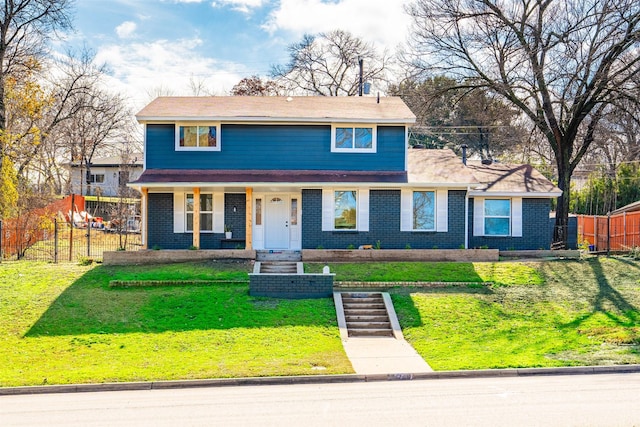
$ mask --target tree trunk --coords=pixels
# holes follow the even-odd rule
[[[557,158],[558,174],[558,188],[562,190],[562,194],[557,200],[555,224],[553,232],[553,238],[552,247],[558,249],[566,249],[568,237],[568,223],[570,195],[570,183],[572,171],[569,166],[568,157],[564,158],[561,153]]]

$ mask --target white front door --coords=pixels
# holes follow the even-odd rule
[[[289,234],[290,230],[289,225],[289,197],[286,195],[269,195],[266,197],[265,210],[265,249],[289,249]]]

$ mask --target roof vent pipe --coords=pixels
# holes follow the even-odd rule
[[[467,144],[463,144],[461,145],[462,153],[462,162],[465,166],[467,163],[467,150],[468,146]]]

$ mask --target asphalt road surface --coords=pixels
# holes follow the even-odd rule
[[[395,426],[640,426],[640,373],[618,374],[451,379],[333,384],[273,385],[109,392],[0,396],[0,426],[236,426],[240,425],[279,426]]]

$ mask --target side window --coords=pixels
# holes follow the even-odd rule
[[[508,199],[485,199],[484,204],[484,234],[488,236],[509,236],[511,233],[510,227],[511,221],[511,201]]]

